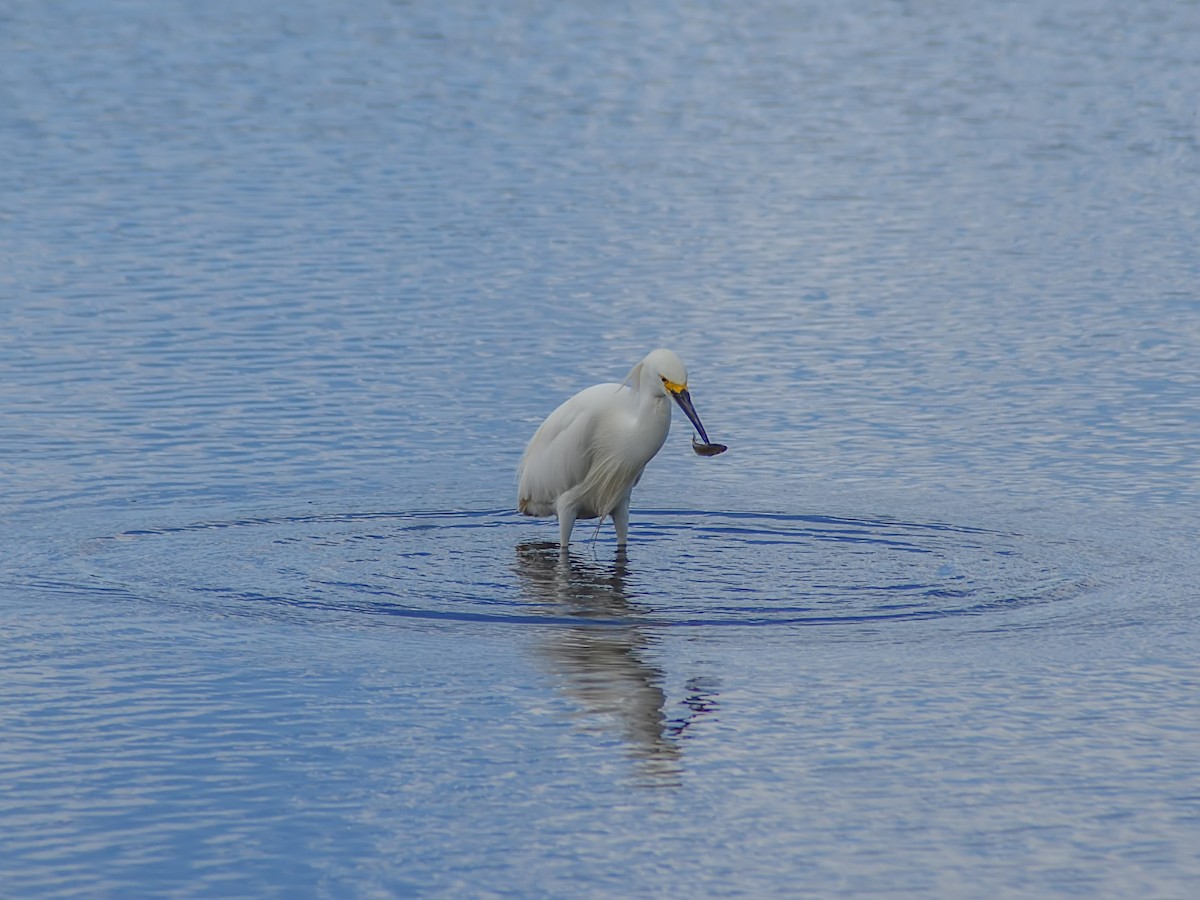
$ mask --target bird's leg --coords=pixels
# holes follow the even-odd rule
[[[611,513],[613,521],[617,534],[617,543],[618,547],[624,547],[627,542],[629,519],[629,513],[630,493],[627,492],[618,503]]]
[[[556,513],[559,521],[560,531],[560,552],[567,552],[571,535],[576,519],[576,512],[574,504],[567,495],[563,493],[556,502]]]

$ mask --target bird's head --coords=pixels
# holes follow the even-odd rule
[[[643,378],[658,392],[672,396],[687,389],[687,371],[681,359],[672,351],[665,349],[658,349],[653,351],[644,358],[641,364]]]
[[[644,383],[649,383],[652,389],[672,398],[683,411],[697,430],[706,445],[709,439],[692,403],[687,387],[687,371],[681,359],[672,351],[660,348],[647,355],[641,363],[641,376]]]

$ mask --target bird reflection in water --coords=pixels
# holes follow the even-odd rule
[[[586,728],[618,733],[644,773],[656,782],[673,783],[681,773],[681,740],[694,721],[716,709],[716,691],[708,678],[688,681],[683,714],[675,718],[667,717],[664,672],[644,658],[655,640],[643,620],[647,611],[627,596],[625,584],[629,573],[625,549],[619,549],[612,565],[586,562],[561,554],[555,543],[531,543],[518,545],[516,569],[527,600],[569,620],[569,624],[545,630],[544,655],[565,684],[566,693],[582,707]]]

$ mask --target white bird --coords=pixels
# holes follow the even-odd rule
[[[678,356],[668,349],[655,349],[633,368],[623,383],[604,383],[586,389],[569,398],[545,419],[529,442],[519,465],[517,508],[520,513],[532,516],[558,516],[561,552],[566,552],[576,519],[612,517],[620,547],[627,543],[630,496],[646,465],[656,455],[668,435],[671,417],[670,399],[674,399],[698,431],[705,444],[696,446],[701,455],[712,455],[726,448],[710,443],[687,390],[687,371]]]

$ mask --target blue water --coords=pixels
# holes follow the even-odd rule
[[[204,3],[10,3],[0,15],[0,890],[13,896],[714,896],[1190,897],[1200,879],[1200,624],[1197,616],[1200,514],[1200,9],[1189,3],[717,3]],[[682,417],[634,495],[630,548],[581,522],[570,562],[558,561],[555,524],[516,516],[514,467],[537,422],[576,389],[616,378],[657,345],[677,350],[719,458],[693,456]]]

